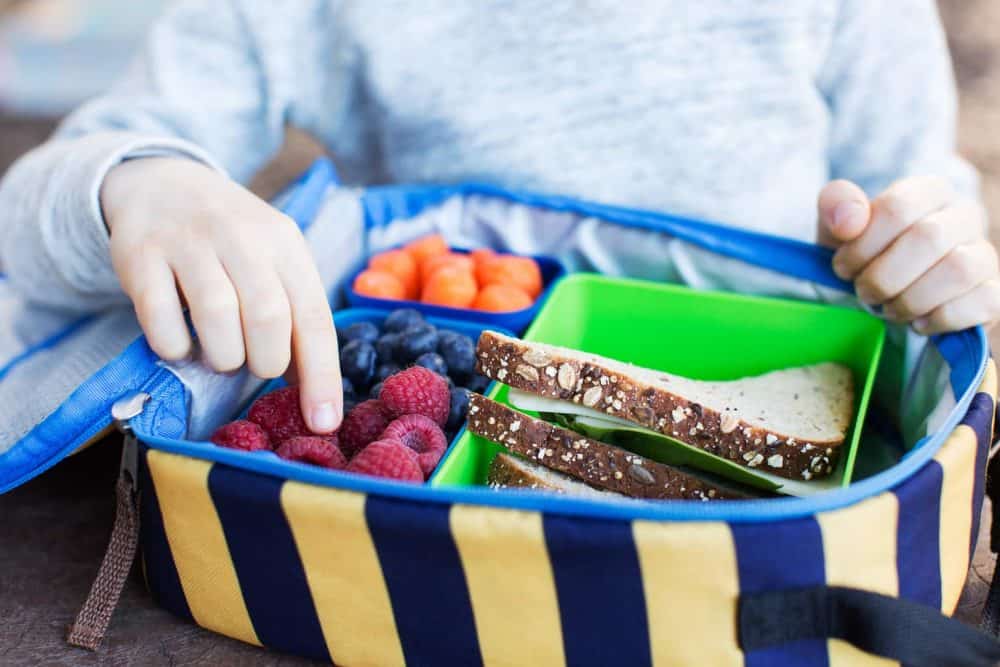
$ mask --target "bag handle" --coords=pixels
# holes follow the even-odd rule
[[[910,601],[861,590],[842,587],[817,586],[808,588],[740,595],[738,615],[739,643],[744,652],[776,647],[795,640],[818,639],[841,639],[868,653],[888,658],[913,667],[976,667],[994,665],[1000,660],[1000,642],[987,634],[959,621],[943,615],[936,609]]]

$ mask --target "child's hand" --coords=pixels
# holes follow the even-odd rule
[[[954,331],[980,324],[991,324],[1000,318],[1000,278],[997,253],[987,238],[985,212],[977,202],[960,198],[947,182],[938,178],[917,177],[899,181],[871,202],[859,187],[847,181],[835,181],[828,184],[819,195],[820,242],[839,247],[833,259],[834,270],[840,277],[854,281],[859,299],[868,304],[883,304],[885,315],[898,321],[912,322],[914,329],[925,334]]]
[[[181,306],[186,302],[206,360],[217,371],[232,371],[246,364],[261,379],[282,376],[294,355],[301,392],[303,413],[311,430],[322,434],[338,427],[342,416],[342,391],[336,334],[324,289],[305,240],[294,222],[234,182],[200,164],[184,159],[151,158],[126,161],[110,171],[101,187],[100,200],[110,232],[112,262],[125,291],[134,303],[137,316],[153,350],[164,359],[178,360],[190,353],[191,341]]]

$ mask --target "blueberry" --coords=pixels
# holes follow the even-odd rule
[[[398,355],[399,344],[402,336],[398,333],[385,333],[375,343],[375,347],[379,363],[391,363]]]
[[[484,393],[490,382],[488,378],[478,374],[474,374],[465,384],[465,387],[471,391],[478,393]]]
[[[377,367],[374,378],[376,382],[380,382],[402,370],[400,366],[392,361],[387,363],[383,363]]]
[[[433,352],[429,352],[421,355],[414,361],[415,365],[424,367],[444,377],[448,377],[448,367],[441,355]]]
[[[472,339],[467,336],[451,331],[441,331],[439,337],[437,351],[443,358],[452,375],[459,381],[467,378],[474,373],[476,360],[475,355],[476,346]]]
[[[450,406],[447,424],[446,425],[446,430],[457,432],[461,427],[465,421],[467,415],[469,404],[469,391],[464,388],[458,387],[450,390]]]
[[[401,338],[397,351],[396,361],[403,364],[411,363],[423,354],[436,351],[438,339],[438,333],[435,327],[425,323],[407,329],[400,334]]]
[[[370,322],[357,322],[350,325],[339,332],[339,339],[341,344],[345,345],[350,342],[356,340],[361,340],[372,344],[379,338],[379,331],[377,326]]]
[[[383,329],[387,332],[401,332],[410,328],[424,323],[423,317],[419,312],[414,309],[398,309],[391,312],[386,318],[383,324]]]
[[[354,386],[350,379],[346,377],[342,377],[342,381],[343,395],[345,400],[352,399],[356,396],[356,391]]]
[[[357,404],[356,401],[347,399],[345,397],[343,411],[344,417],[351,412]]]
[[[374,385],[370,389],[368,397],[371,399],[377,399],[380,393],[383,386],[383,382],[379,382]]]
[[[342,375],[351,381],[355,387],[367,387],[371,381],[375,368],[376,352],[371,343],[361,340],[354,340],[346,344],[342,349],[340,354]]]

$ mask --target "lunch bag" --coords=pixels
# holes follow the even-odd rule
[[[951,620],[975,547],[994,421],[997,377],[982,328],[925,339],[893,326],[879,376],[875,430],[900,445],[894,465],[838,490],[812,497],[710,503],[618,501],[472,488],[434,488],[342,473],[214,446],[206,435],[244,408],[262,384],[247,374],[215,375],[195,361],[169,365],[156,359],[127,311],[73,318],[25,305],[0,281],[0,492],[20,485],[116,426],[126,433],[111,544],[91,593],[70,633],[71,643],[96,649],[137,552],[151,594],[169,611],[215,632],[270,649],[348,665],[935,665],[981,665],[1000,660],[1000,645],[989,634]],[[521,253],[556,255],[571,269],[856,306],[850,287],[831,272],[829,250],[690,219],[480,185],[339,188],[331,164],[320,160],[276,204],[304,228],[332,297],[367,254],[436,230],[457,246],[488,245]],[[992,594],[983,623],[995,635],[1000,603]]]

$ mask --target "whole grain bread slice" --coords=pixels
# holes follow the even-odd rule
[[[496,489],[516,488],[545,490],[553,492],[586,497],[603,498],[621,495],[612,492],[596,489],[573,478],[522,458],[505,452],[499,452],[492,461],[488,473],[487,482],[490,487]]]
[[[853,416],[854,390],[851,370],[838,363],[826,363],[779,370],[757,376],[728,381],[701,381],[637,366],[575,350],[517,339],[492,331],[484,331],[477,345],[477,370],[485,376],[533,394],[569,401],[631,422],[752,468],[758,467],[783,477],[806,480],[830,474],[834,469]]]
[[[654,499],[684,499],[703,500],[747,498],[747,494],[721,483],[717,483],[610,445],[583,436],[575,432],[529,416],[478,394],[472,393],[466,427],[473,433],[499,444],[516,453],[555,471],[574,477],[591,486],[635,498]]]

